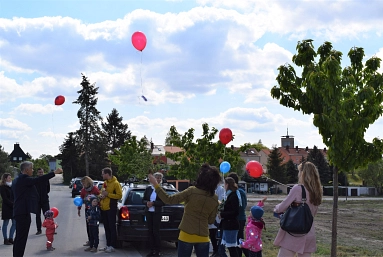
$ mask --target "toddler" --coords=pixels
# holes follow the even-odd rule
[[[84,251],[97,252],[99,241],[99,221],[101,216],[98,199],[96,196],[92,195],[90,198],[91,205],[89,209],[87,210],[86,211],[86,220],[89,231],[89,247],[84,250]]]
[[[264,197],[256,206],[252,206],[250,214],[248,217],[248,222],[246,228],[246,240],[244,241],[240,239],[240,243],[239,247],[243,248],[248,250],[248,257],[262,257],[262,238],[261,240],[262,229],[265,229],[265,223],[262,218],[264,211],[262,208],[264,205],[264,201],[266,201],[267,197]]]
[[[53,211],[49,210],[47,210],[44,214],[45,219],[42,225],[42,227],[45,227],[46,229],[46,235],[47,239],[46,246],[48,251],[52,251],[56,249],[52,247],[53,240],[54,242],[54,237],[55,229],[58,228],[58,224],[54,222],[53,215]]]

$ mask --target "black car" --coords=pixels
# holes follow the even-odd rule
[[[82,183],[81,185],[81,179],[83,178],[75,178],[73,182],[72,189],[72,197],[73,199],[76,195],[80,195],[80,192],[83,187]]]
[[[135,241],[146,242],[148,239],[148,228],[145,213],[145,206],[142,202],[145,190],[148,184],[130,184],[122,187],[122,199],[118,202],[117,223],[117,247],[121,247],[124,240],[125,241]],[[178,239],[179,231],[178,227],[181,221],[184,211],[184,205],[180,204],[174,205],[164,205],[162,208],[162,217],[160,231],[161,239],[163,240],[177,243]],[[170,195],[179,192],[173,185],[162,185],[163,189]]]

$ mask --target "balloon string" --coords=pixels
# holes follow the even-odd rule
[[[142,79],[142,75],[141,71],[142,67],[142,57],[143,53],[141,50],[141,55],[140,70],[140,75],[141,83],[142,95],[144,95],[143,88]]]
[[[282,183],[268,177],[264,175],[261,176],[261,177],[267,180],[270,180],[278,184],[285,186],[289,188],[292,188],[292,186],[288,186],[288,185]]]
[[[53,129],[52,133],[53,132],[56,143],[57,143],[57,139],[55,133],[54,125],[53,112],[53,107],[52,109],[52,131]]]

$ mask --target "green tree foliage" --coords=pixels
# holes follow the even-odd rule
[[[45,171],[43,172],[46,173],[50,171],[49,166],[49,161],[45,158],[39,158],[35,159],[30,159],[29,162],[30,160],[33,164],[33,176],[37,176],[37,169],[41,168]]]
[[[286,167],[283,163],[282,155],[281,154],[276,146],[273,146],[270,152],[267,164],[267,173],[270,177],[271,178],[281,183],[287,183]]]
[[[359,171],[359,175],[364,181],[364,183],[368,186],[373,186],[377,189],[379,194],[382,195],[383,193],[383,161],[381,158],[379,161],[372,163],[368,164],[367,167],[363,168]]]
[[[123,145],[125,141],[129,139],[131,137],[131,133],[128,129],[128,125],[123,123],[123,119],[122,115],[120,118],[118,111],[114,108],[113,108],[111,113],[106,117],[106,122],[101,122],[101,125],[106,138],[109,152],[113,152],[114,149],[117,149]]]
[[[79,95],[76,101],[72,102],[81,106],[77,113],[77,117],[79,118],[80,128],[77,132],[80,143],[81,149],[84,155],[85,167],[85,172],[88,177],[89,175],[89,161],[90,145],[96,144],[96,139],[98,139],[101,132],[98,122],[101,120],[100,112],[98,111],[96,107],[98,99],[96,96],[98,93],[98,87],[95,87],[95,83],[91,84],[86,76],[82,74],[81,90],[77,91]]]
[[[172,140],[171,131],[169,131],[166,136],[165,141],[165,146],[170,146],[172,145],[171,140]],[[179,134],[177,134],[176,137],[177,138],[181,137],[181,135]]]
[[[151,150],[148,141],[146,137],[144,137],[139,140],[138,141],[136,136],[132,136],[130,139],[126,140],[119,150],[115,150],[115,153],[112,155],[108,155],[113,164],[117,165],[118,169],[118,174],[120,181],[122,181],[134,177],[138,179],[142,179],[146,178],[148,174],[153,168],[153,159],[151,155]]]
[[[4,149],[0,144],[0,176],[5,173],[11,173],[12,171],[11,162],[9,161],[9,157],[8,153],[4,151]]]
[[[249,148],[253,148],[257,150],[258,152],[262,150],[263,149],[267,149],[269,148],[264,145],[263,144],[261,140],[261,139],[257,142],[259,143],[247,143],[246,146],[247,144]]]
[[[209,125],[205,122],[202,126],[202,137],[197,139],[194,142],[194,129],[191,128],[182,135],[178,133],[176,127],[172,126],[169,133],[170,141],[171,145],[182,148],[183,152],[173,153],[166,152],[165,156],[177,162],[170,167],[169,175],[173,175],[179,179],[188,179],[193,181],[197,178],[199,169],[203,163],[207,163],[218,168],[221,160],[231,163],[231,168],[230,172],[237,172],[240,176],[243,172],[243,168],[245,161],[240,157],[239,150],[234,150],[224,145],[219,141],[213,142],[219,130],[213,127],[210,131]]]
[[[294,184],[298,182],[298,170],[296,166],[292,160],[291,159],[285,164],[286,172],[287,183],[292,184]]]
[[[383,148],[383,141],[375,137],[372,142],[368,142],[363,138],[368,127],[376,121],[383,113],[383,75],[377,71],[380,67],[381,59],[375,56],[368,59],[363,65],[364,51],[361,47],[352,47],[348,54],[350,65],[342,69],[341,63],[342,53],[333,49],[331,42],[326,42],[315,51],[312,40],[304,40],[297,43],[297,51],[292,60],[294,64],[302,68],[302,77],[298,76],[294,68],[289,63],[278,67],[279,73],[276,79],[279,84],[271,89],[272,97],[280,100],[280,104],[306,114],[314,114],[313,123],[318,129],[324,143],[328,148],[328,158],[334,167],[334,190],[331,256],[336,257],[337,232],[338,186],[338,170],[346,172],[350,171],[357,167],[363,166],[370,162],[381,159]]]
[[[61,164],[63,172],[64,183],[69,183],[73,177],[84,176],[85,174],[81,174],[80,170],[80,164],[79,157],[81,153],[79,143],[76,137],[76,133],[70,132],[65,139],[63,144],[59,147],[60,153],[57,158],[61,160]]]
[[[333,179],[332,171],[331,171],[327,161],[324,156],[322,152],[318,149],[318,147],[314,145],[314,147],[309,153],[307,157],[307,160],[311,162],[317,167],[322,185],[329,185],[332,183],[330,183]]]

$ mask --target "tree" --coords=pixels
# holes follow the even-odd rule
[[[166,136],[165,141],[165,146],[169,146],[173,145],[171,143],[172,138],[171,133],[171,131],[169,131]],[[181,137],[181,136],[182,135],[179,134],[175,135],[176,138]]]
[[[37,169],[41,168],[45,171],[43,172],[49,172],[50,170],[49,165],[49,161],[45,158],[39,158],[35,159],[30,159],[29,162],[30,160],[33,164],[34,169],[33,172],[33,176],[37,176]]]
[[[101,132],[98,123],[101,119],[100,113],[96,107],[98,99],[96,96],[98,93],[98,87],[95,87],[95,83],[91,84],[86,76],[82,73],[82,81],[81,83],[82,89],[78,91],[79,97],[73,103],[81,105],[77,113],[77,117],[79,118],[80,128],[77,132],[79,140],[80,140],[84,156],[85,166],[86,175],[89,176],[89,154],[91,141],[94,140],[94,136],[101,134]]]
[[[298,171],[297,167],[291,159],[286,163],[285,168],[286,166],[286,171],[287,183],[293,184],[297,183],[298,179]]]
[[[322,136],[323,142],[328,148],[328,158],[334,167],[333,179],[334,189],[331,256],[336,257],[337,233],[338,186],[338,170],[348,172],[359,166],[363,166],[371,161],[375,161],[381,158],[383,150],[383,141],[377,138],[370,142],[365,141],[364,135],[368,127],[378,119],[383,113],[383,76],[377,71],[380,67],[381,59],[375,56],[372,57],[363,64],[364,50],[359,47],[354,47],[349,51],[350,65],[342,70],[341,63],[342,53],[333,49],[331,42],[326,42],[315,51],[312,40],[304,40],[298,43],[296,49],[298,53],[293,56],[292,60],[294,64],[302,68],[302,77],[297,76],[296,71],[289,63],[278,67],[279,73],[276,79],[279,84],[271,89],[272,97],[280,100],[280,104],[306,114],[314,114],[313,123],[318,129]],[[319,60],[314,59],[319,55]]]
[[[269,148],[262,144],[262,143],[261,139],[257,142],[259,143],[247,143],[249,146],[249,148],[253,148],[257,150],[257,151],[261,151],[263,149],[267,149]]]
[[[103,129],[104,133],[106,137],[109,150],[109,152],[113,152],[114,149],[117,149],[123,145],[125,141],[129,139],[131,137],[131,133],[128,129],[128,125],[123,123],[122,124],[123,118],[124,117],[119,117],[119,115],[118,111],[114,108],[113,108],[111,113],[106,117],[107,122],[101,122],[101,125]]]
[[[202,126],[202,138],[196,139],[194,143],[194,129],[190,128],[183,136],[179,134],[173,125],[170,130],[171,145],[182,148],[183,152],[172,153],[166,152],[166,157],[175,161],[177,163],[170,167],[169,174],[175,176],[179,179],[185,179],[194,180],[197,178],[199,170],[202,164],[207,163],[210,165],[219,167],[220,161],[228,161],[231,165],[231,172],[237,172],[240,176],[243,172],[242,169],[245,163],[245,161],[240,157],[239,150],[234,150],[224,145],[219,141],[213,142],[219,130],[213,127],[210,131],[209,125],[205,122]]]
[[[372,163],[368,164],[367,167],[362,168],[359,172],[359,176],[363,179],[365,184],[377,188],[378,192],[381,195],[383,193],[382,188],[383,190],[383,161],[381,158],[379,161]]]
[[[4,151],[4,149],[0,144],[0,176],[5,173],[11,173],[12,171],[11,162],[10,162],[8,153]]]
[[[64,182],[68,183],[73,177],[77,177],[83,174],[80,174],[80,162],[79,164],[80,148],[79,143],[76,136],[77,136],[74,132],[70,132],[65,139],[63,144],[60,146],[59,151],[60,149],[60,154],[58,154],[57,158],[61,160],[61,165],[63,170],[63,174]]]
[[[322,152],[314,145],[314,148],[308,153],[307,160],[311,162],[317,167],[322,185],[329,185],[333,178],[332,177],[332,172]]]
[[[110,160],[118,167],[118,175],[120,180],[125,180],[132,177],[132,176],[139,179],[143,179],[147,177],[148,173],[153,169],[153,160],[147,139],[144,137],[139,140],[138,141],[136,136],[132,136],[132,137],[125,141],[125,142],[118,151],[117,149],[113,155],[109,155]]]
[[[286,169],[284,164],[283,166],[283,160],[281,156],[282,156],[279,150],[276,146],[273,146],[270,152],[267,164],[267,168],[268,174],[271,178],[281,183],[285,183],[287,182]]]

